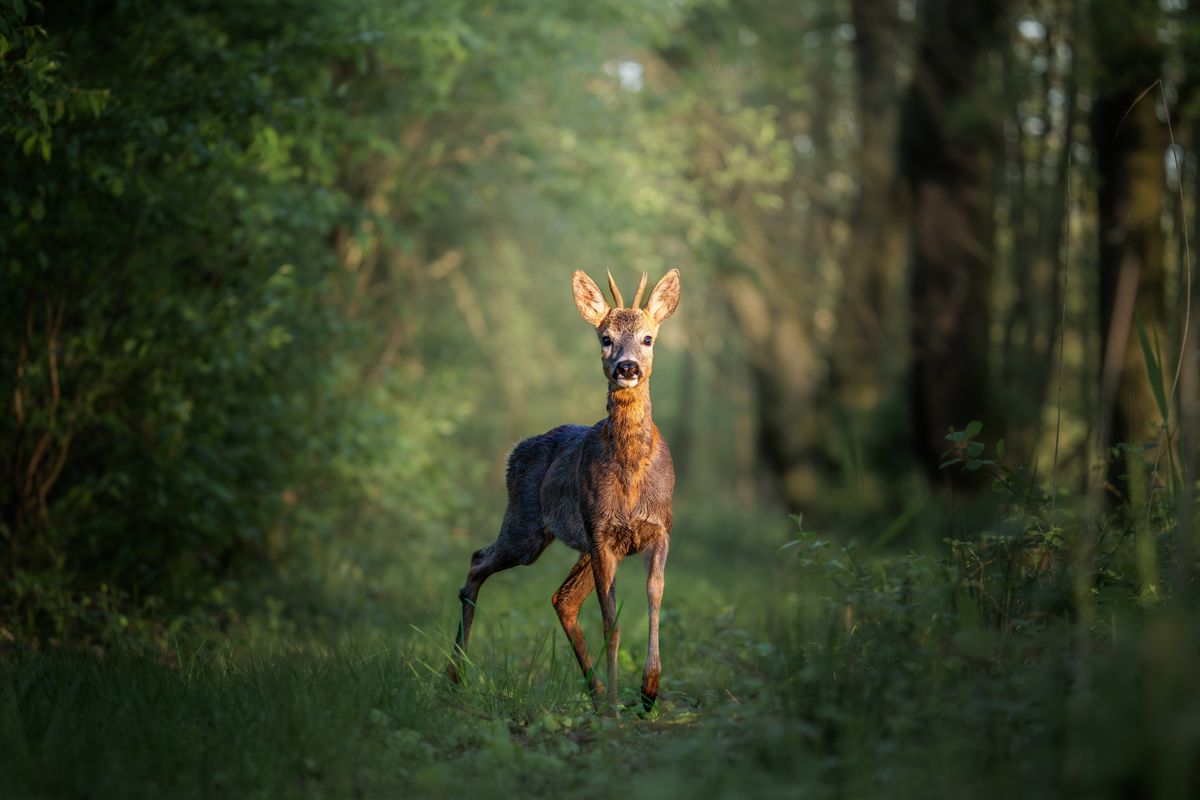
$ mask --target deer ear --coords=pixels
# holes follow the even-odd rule
[[[575,303],[582,318],[597,328],[611,309],[595,282],[581,270],[576,270],[573,275],[572,286]]]
[[[679,271],[673,268],[660,280],[651,293],[646,305],[646,310],[656,325],[661,323],[672,315],[676,309],[679,301],[680,287]]]

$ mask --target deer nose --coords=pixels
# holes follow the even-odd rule
[[[636,361],[628,360],[617,363],[617,371],[620,376],[625,377],[632,377],[637,376],[640,372],[639,366]]]

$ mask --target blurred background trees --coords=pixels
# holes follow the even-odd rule
[[[575,267],[626,280],[680,266],[685,300],[662,339],[655,415],[677,454],[681,505],[798,510],[851,533],[905,511],[913,497],[955,475],[938,468],[947,430],[980,420],[989,443],[1006,436],[1006,463],[1057,471],[1059,486],[1076,491],[1119,441],[1144,465],[1172,441],[1175,369],[1188,283],[1182,222],[1196,220],[1196,10],[1183,1],[1016,0],[962,3],[927,0],[456,3],[438,2],[79,2],[66,5],[0,0],[0,325],[6,408],[0,417],[5,626],[55,638],[89,635],[134,613],[207,613],[243,581],[266,574],[319,583],[337,548],[367,532],[396,538],[412,561],[485,537],[494,525],[504,452],[520,437],[604,414],[604,389],[588,333],[576,320],[565,279]],[[1129,489],[1113,471],[1109,495],[1119,502]],[[1060,337],[1063,345],[1061,422],[1057,421]]]

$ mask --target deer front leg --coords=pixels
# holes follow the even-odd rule
[[[597,676],[586,647],[583,632],[578,623],[578,615],[580,607],[594,586],[594,579],[590,556],[585,554],[575,564],[559,589],[552,598],[552,603],[559,617],[564,630],[572,646],[585,680],[589,685],[595,705],[599,709],[604,696],[604,688]]]
[[[665,535],[643,555],[647,572],[648,624],[648,647],[641,688],[641,699],[646,712],[651,711],[658,695],[661,666],[659,654],[659,622],[661,602],[664,586],[665,564],[669,549],[669,539]]]
[[[597,547],[591,556],[596,591],[600,602],[607,650],[608,684],[608,697],[609,713],[616,715],[618,703],[617,681],[619,636],[615,579],[618,560],[615,555],[604,547]]]

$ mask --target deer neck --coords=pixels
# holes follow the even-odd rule
[[[640,484],[640,477],[648,467],[653,445],[654,431],[648,378],[632,388],[610,387],[607,404],[608,414],[605,436],[607,452],[617,466],[620,480],[631,488]]]

